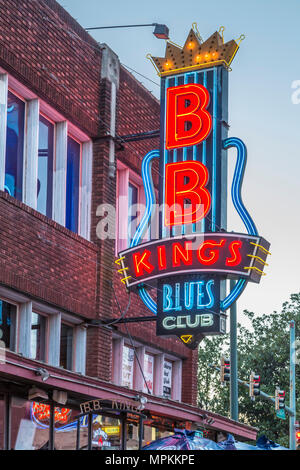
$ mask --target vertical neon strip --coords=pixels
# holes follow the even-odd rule
[[[164,155],[163,168],[163,182],[162,187],[163,195],[162,202],[163,208],[162,213],[163,211],[162,218],[162,238],[166,238],[166,228],[164,223],[165,217],[165,211],[164,207],[165,203],[165,183],[164,185],[165,179],[165,168],[168,161],[168,152],[166,149],[165,141],[166,139],[166,97],[167,89],[169,86],[169,78],[165,78],[165,98],[164,119],[164,141],[163,145],[164,150],[163,155]]]
[[[206,164],[206,146],[207,144],[205,139],[202,144],[202,162],[205,166]],[[206,72],[207,71],[203,72],[203,85],[206,89],[207,87],[207,74]],[[205,228],[206,224],[205,218],[203,218],[202,223],[202,230],[203,234],[205,232]]]
[[[183,150],[183,161],[186,161],[187,159],[187,147],[184,147]],[[189,74],[184,74],[184,85],[188,84],[188,80]]]
[[[193,160],[196,161],[197,161],[198,154],[197,149],[198,149],[197,145],[194,145],[193,148]],[[197,73],[194,72],[192,75],[193,75],[193,81],[194,83],[198,83],[197,78]],[[195,233],[197,232],[197,226],[196,222],[193,226],[192,232]],[[203,222],[202,220],[201,225]]]
[[[177,149],[174,149],[173,152],[173,162],[177,162]],[[178,86],[178,76],[175,77],[174,85],[175,87]]]
[[[197,145],[194,145],[193,148],[193,160],[195,160],[196,162],[197,158]],[[191,74],[193,75],[193,82],[196,83],[197,83],[197,74],[195,73]]]
[[[183,150],[183,161],[186,161],[187,159],[187,147],[184,147]],[[184,83],[185,85],[188,84],[188,80],[189,74],[184,74]],[[186,232],[186,226],[184,225],[182,225],[182,229],[181,232],[183,236]]]
[[[217,86],[217,69],[218,68],[214,67],[213,72],[213,148],[212,171],[212,213],[211,228],[212,232],[216,232],[216,169],[217,171],[216,164],[217,164],[216,159],[217,137],[217,95],[218,91]]]

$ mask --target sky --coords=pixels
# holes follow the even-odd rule
[[[249,309],[257,314],[270,313],[274,310],[280,310],[282,303],[288,300],[291,294],[300,292],[300,244],[297,239],[300,234],[300,216],[299,212],[300,192],[300,92],[292,88],[293,84],[300,89],[300,36],[299,32],[300,0],[253,0],[249,1],[225,0],[204,1],[154,0],[150,2],[142,0],[115,0],[111,2],[95,0],[60,0],[60,4],[84,27],[153,23],[164,23],[169,27],[171,40],[178,44],[183,45],[193,22],[197,22],[202,38],[206,39],[221,26],[225,26],[224,41],[238,38],[242,33],[246,36],[232,64],[230,75],[229,112],[230,136],[241,137],[248,149],[248,160],[243,187],[243,200],[257,226],[259,233],[271,243],[269,265],[259,285],[249,283],[246,290],[237,302],[238,310]],[[151,27],[126,29],[104,30],[90,32],[98,42],[106,42],[118,55],[121,63],[137,71],[151,80],[135,75],[155,96],[159,97],[159,78],[146,56],[149,52],[155,56],[164,56],[165,43],[153,36]],[[228,202],[228,231],[245,231],[230,202]],[[235,155],[230,153],[229,181],[231,181]]]

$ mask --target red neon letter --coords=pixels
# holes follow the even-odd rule
[[[226,260],[226,265],[229,266],[235,266],[239,265],[242,259],[241,255],[240,250],[242,247],[242,242],[240,241],[234,241],[230,243],[229,248],[231,255],[232,255],[230,259],[229,256]]]
[[[180,243],[174,243],[173,246],[173,267],[175,267],[180,266],[182,261],[185,265],[191,265],[192,263],[192,242],[185,242],[184,247],[184,249]]]
[[[165,270],[166,268],[166,255],[165,246],[163,245],[157,247],[158,263],[159,270]]]
[[[165,226],[171,226],[195,223],[205,217],[209,210],[211,205],[211,196],[209,192],[205,187],[208,181],[208,170],[201,162],[193,161],[184,161],[186,162],[171,163],[166,165],[165,184]],[[188,199],[190,203],[189,207],[185,209],[185,203]]]
[[[210,114],[206,109],[209,104],[210,98],[208,90],[203,86],[199,84],[189,84],[168,88],[167,91],[166,122],[166,150],[190,146],[198,144],[207,138],[212,128],[212,119]]]
[[[197,253],[200,263],[206,265],[211,265],[216,263],[219,258],[219,250],[215,248],[218,248],[223,247],[225,243],[225,239],[222,239],[218,242],[214,240],[208,240],[202,243],[199,248]],[[205,250],[206,250],[209,249],[208,253],[209,257],[205,255]]]
[[[149,261],[149,256],[150,258],[151,252],[148,250],[144,250],[143,254],[137,253],[133,255],[133,259],[135,272],[136,276],[140,276],[144,274],[144,271],[150,274],[153,271],[154,267]]]

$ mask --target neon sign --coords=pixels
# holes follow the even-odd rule
[[[244,37],[224,43],[223,28],[202,42],[196,29],[191,30],[182,48],[171,42],[167,42],[165,57],[150,57],[161,79],[161,132],[160,149],[149,152],[143,159],[142,171],[146,200],[146,210],[134,236],[130,248],[119,253],[118,269],[128,290],[136,290],[149,310],[157,316],[157,335],[176,335],[189,347],[194,348],[206,334],[223,334],[226,330],[226,310],[240,297],[248,282],[259,283],[264,273],[270,244],[259,235],[254,222],[243,202],[241,192],[247,157],[246,145],[236,137],[228,138],[228,69]],[[231,188],[232,202],[246,229],[246,233],[235,233],[227,229],[227,151],[231,148],[235,149],[236,161]],[[140,243],[153,215],[155,202],[163,208],[160,220],[159,239]],[[151,169],[154,159],[159,159],[159,200],[156,201]],[[236,279],[235,287],[230,291],[227,279]],[[154,299],[151,294],[153,287],[158,292]]]
[[[34,421],[39,425],[43,427],[48,427],[50,420],[50,405],[45,404],[36,402],[33,402],[31,409],[31,416]],[[54,417],[55,425],[66,425],[69,421],[73,410],[67,408],[63,408],[55,407],[54,412]]]
[[[139,287],[142,283],[151,285],[159,279],[182,275],[188,275],[193,273],[204,274],[220,274],[225,279],[233,276],[244,278],[251,282],[260,283],[269,247],[269,243],[261,237],[235,233],[215,233],[207,232],[190,235],[173,237],[168,239],[151,241],[124,251],[120,253],[121,258],[120,262],[127,275],[125,280],[126,288]]]
[[[186,162],[170,163],[166,165],[165,172],[165,226],[171,226],[195,223],[203,219],[209,211],[211,207],[211,196],[206,187],[209,177],[208,171],[207,167],[200,162],[190,161]],[[186,209],[185,205],[186,200],[190,202],[190,208]]]
[[[208,90],[203,86],[199,84],[191,84],[167,88],[166,137],[166,146],[167,150],[196,145],[207,138],[212,128],[212,118],[207,109],[210,101],[210,96]]]

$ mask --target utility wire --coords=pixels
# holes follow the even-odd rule
[[[136,349],[133,342],[131,335],[129,331],[126,323],[125,322],[125,327],[129,340],[134,351],[134,354],[136,358],[139,368],[141,373],[149,395],[150,394],[151,394],[145,377],[144,372],[137,354]],[[116,303],[120,312],[121,316],[120,318],[122,318],[124,315],[125,310],[123,313],[120,305],[114,288],[112,284],[112,288]]]

